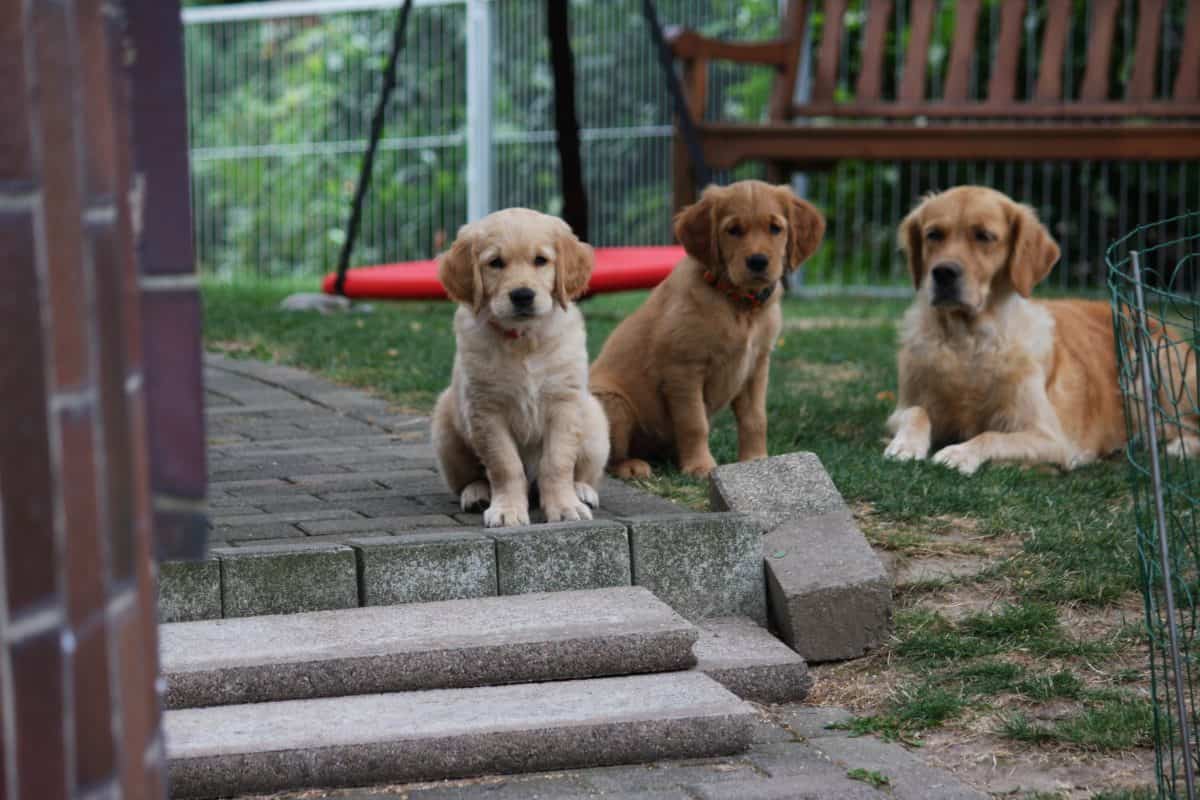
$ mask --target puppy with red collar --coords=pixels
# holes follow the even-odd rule
[[[585,327],[575,300],[585,289],[594,264],[592,249],[577,239],[564,221],[526,208],[500,211],[461,228],[450,250],[440,258],[439,277],[451,298],[460,304],[455,316],[456,350],[451,385],[438,399],[431,428],[439,469],[448,488],[459,497],[463,511],[483,510],[487,527],[529,525],[529,487],[535,479],[547,522],[592,518],[608,452],[608,427],[602,408],[589,391]]]

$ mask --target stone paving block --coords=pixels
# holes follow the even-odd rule
[[[301,492],[315,494],[322,494],[330,492],[374,491],[384,488],[380,483],[372,479],[370,475],[348,472],[313,475],[295,476],[292,480],[294,486]]]
[[[643,517],[628,519],[634,583],[646,587],[690,620],[737,615],[746,616],[764,625],[766,621],[766,602],[763,577],[761,536],[757,527],[741,514],[694,513]]]
[[[686,513],[691,510],[666,499],[649,493],[618,480],[609,478],[605,480],[598,491],[602,508],[618,517],[629,517],[653,514],[669,514]]]
[[[441,487],[434,489],[430,487],[429,493],[423,494],[414,493],[410,495],[414,501],[422,505],[428,513],[435,513],[449,515],[461,513],[461,506],[460,499],[450,494],[442,485]],[[535,515],[541,514],[540,509],[531,508],[531,521]],[[544,514],[540,518],[544,523]]]
[[[228,539],[228,546],[239,548],[303,543],[308,544],[346,544],[351,537],[384,538],[394,538],[396,534],[386,531],[365,531],[348,534],[307,535],[295,528],[295,535],[272,538],[252,539]]]
[[[694,649],[698,662],[696,668],[713,678],[740,697],[762,703],[787,703],[804,699],[812,685],[812,678],[803,659],[769,632],[747,617],[726,617],[700,622],[700,638]]]
[[[291,613],[353,607],[358,605],[356,557],[352,548],[338,545],[298,543],[293,545],[274,545],[217,549],[213,551],[220,561],[223,611],[225,617]]]
[[[337,786],[436,779],[498,773],[713,756],[742,751],[748,746],[755,710],[700,673],[675,673],[491,687],[394,693],[168,711],[164,719],[171,789],[176,797],[209,797],[273,791],[298,786]]]
[[[590,521],[535,525],[505,529],[489,529],[496,542],[499,591],[503,595],[588,589],[631,584],[631,572],[629,544],[626,528],[621,523]]]
[[[279,498],[310,494],[312,490],[305,487],[296,485],[277,478],[268,478],[259,480],[210,482],[210,489],[222,491],[235,498],[241,498],[247,496],[254,496],[258,498],[272,496]]]
[[[217,528],[235,530],[242,527],[269,525],[275,523],[291,524],[301,522],[328,520],[361,519],[354,512],[347,509],[326,507],[273,513],[260,512],[248,514],[231,516],[226,514],[215,520]]]
[[[402,796],[408,800],[562,800],[566,798],[581,798],[595,796],[580,778],[568,773],[560,772],[534,776],[513,775],[463,781],[456,781],[406,788]],[[398,800],[397,793],[375,793],[367,790],[353,793],[337,800]],[[683,794],[679,800],[693,800]]]
[[[843,772],[814,766],[812,774],[712,785],[694,785],[688,787],[693,797],[703,800],[805,800],[886,800],[891,794],[876,789],[863,782],[850,779]]]
[[[306,522],[297,523],[299,527],[309,534],[316,535],[339,533],[351,534],[369,530],[377,530],[401,532],[454,527],[454,521],[448,516],[425,514],[404,516],[361,518],[352,519]]]
[[[771,614],[783,640],[810,663],[855,658],[882,644],[889,632],[893,604],[890,582],[883,566],[847,510],[812,516],[802,516],[779,526],[763,537]]]
[[[757,779],[761,777],[753,763],[743,759],[708,759],[699,761],[635,764],[595,768],[579,773],[589,787],[603,796],[625,797],[628,792],[645,791],[660,791],[674,789],[686,784],[697,783],[711,784],[717,787],[734,782]]]
[[[411,499],[397,494],[392,489],[392,496],[379,498],[358,500],[344,503],[355,511],[367,517],[395,517],[411,515],[415,516],[429,514],[425,507]]]
[[[418,603],[490,596],[498,594],[495,542],[485,535],[454,531],[426,533],[410,533],[403,536],[349,539],[347,543],[355,548],[358,560],[361,602],[367,606]]]
[[[167,561],[160,564],[159,577],[158,618],[161,623],[179,622],[220,618],[222,614],[221,581],[220,567],[217,558],[211,557],[201,561]]]
[[[837,765],[847,770],[863,769],[880,773],[890,779],[888,795],[899,800],[987,800],[989,795],[970,788],[947,772],[927,766],[914,754],[904,749],[869,736],[851,737],[844,735],[819,739],[813,746]]]
[[[339,507],[313,495],[295,495],[285,497],[267,498],[255,505],[265,513],[280,513],[325,508],[335,508]]]
[[[750,515],[762,524],[763,530],[769,530],[779,523],[801,517],[828,513],[845,508],[844,500],[816,455],[808,452],[799,452],[768,458],[719,466],[711,475],[710,498],[712,508],[717,511],[739,511]]]
[[[611,589],[498,597],[223,620],[162,626],[160,634],[161,668],[167,682],[166,705],[177,708],[389,692],[470,687],[682,670],[694,663],[695,628],[642,588],[623,587]]]

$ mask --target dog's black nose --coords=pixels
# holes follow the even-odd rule
[[[535,298],[535,290],[525,287],[516,289],[510,291],[509,296],[514,307],[519,308],[527,308],[532,305]]]
[[[954,262],[943,262],[936,265],[932,268],[932,276],[936,288],[940,290],[946,290],[954,288],[962,272],[962,266]]]
[[[746,259],[747,266],[751,271],[760,272],[766,269],[769,264],[769,259],[767,255],[758,253],[750,255]]]

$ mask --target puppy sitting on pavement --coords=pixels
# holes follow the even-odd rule
[[[455,316],[456,350],[451,385],[438,399],[431,430],[440,471],[449,489],[459,497],[464,511],[484,510],[484,523],[487,527],[529,525],[529,486],[535,479],[547,522],[591,519],[608,454],[608,427],[602,408],[588,390],[586,337],[582,314],[572,301],[584,291],[593,267],[592,248],[578,240],[563,220],[526,209],[504,209],[461,228],[450,250],[440,260],[439,277],[450,297],[460,304]]]

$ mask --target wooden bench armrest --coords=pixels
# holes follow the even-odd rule
[[[795,45],[784,40],[773,40],[751,43],[730,42],[704,36],[684,27],[669,27],[664,34],[667,43],[676,59],[687,61],[727,60],[736,62],[766,65],[782,69],[786,66],[789,56],[789,48]]]

